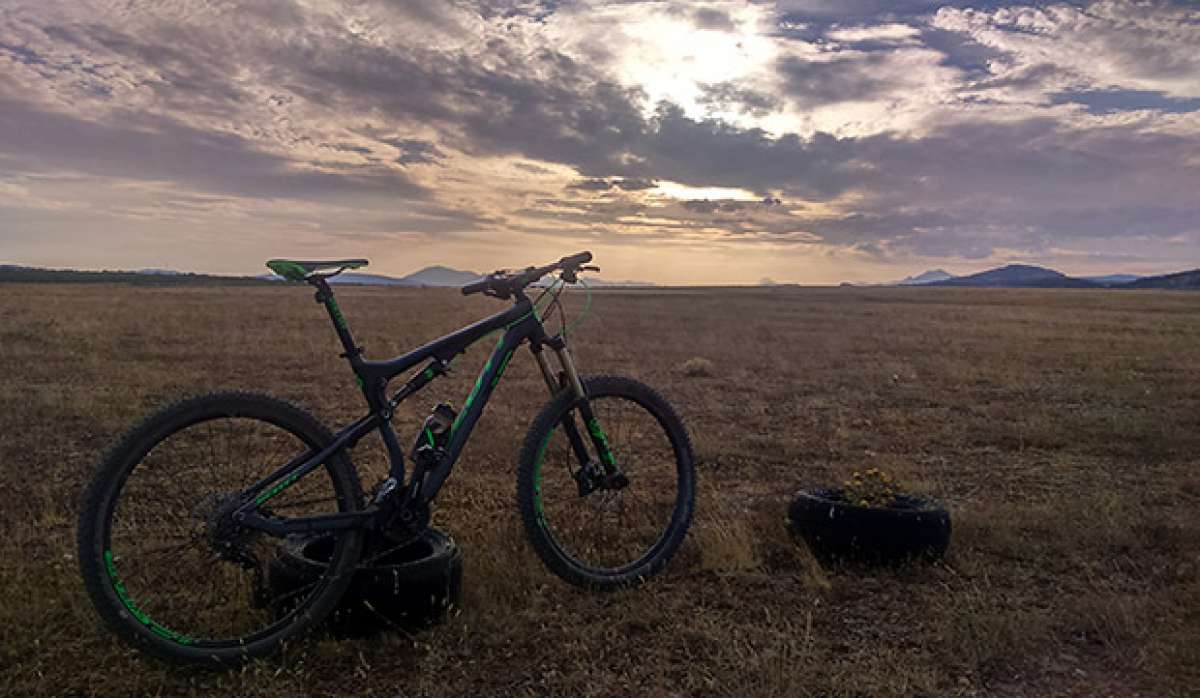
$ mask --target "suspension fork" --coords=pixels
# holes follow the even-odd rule
[[[552,395],[564,387],[572,392],[578,402],[577,407],[584,421],[590,438],[596,451],[599,455],[605,473],[611,475],[617,470],[615,460],[606,436],[594,415],[571,355],[563,338],[559,336],[547,339],[544,344],[552,349],[557,356],[562,367],[561,378],[555,375],[544,353],[538,344],[532,344],[534,354],[546,384]],[[583,438],[579,431],[573,411],[569,411],[564,417],[561,423],[581,468],[587,468],[591,460]]]

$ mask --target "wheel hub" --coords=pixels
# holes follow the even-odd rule
[[[222,559],[236,563],[246,567],[257,566],[257,559],[248,551],[247,545],[257,531],[242,525],[235,520],[234,514],[244,502],[240,493],[235,492],[222,495],[214,495],[213,507],[205,518],[205,525],[208,541]]]

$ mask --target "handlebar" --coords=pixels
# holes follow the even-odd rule
[[[487,277],[483,280],[460,287],[463,295],[469,295],[485,291],[491,286],[491,281]]]
[[[461,287],[462,295],[482,293],[505,299],[548,274],[558,270],[573,274],[582,270],[584,265],[593,259],[591,252],[585,251],[577,254],[564,257],[554,263],[540,267],[528,267],[524,270],[514,274],[502,271],[494,272],[481,280]],[[567,280],[573,281],[573,277]]]

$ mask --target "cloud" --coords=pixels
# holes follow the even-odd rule
[[[994,67],[1000,76],[1038,65],[1051,65],[1062,78],[1083,88],[1157,91],[1174,98],[1200,98],[1200,56],[1194,49],[1200,42],[1200,9],[1186,3],[1155,2],[1135,3],[1119,0],[1104,0],[1081,7],[1059,4],[1042,7],[1008,7],[991,11],[953,8],[940,8],[932,20],[933,26],[970,37],[974,42],[1001,51],[1007,59]]]
[[[762,117],[780,108],[782,100],[778,97],[769,93],[741,86],[732,81],[717,83],[700,84],[701,95],[698,102],[717,111],[735,111],[739,113]]]
[[[389,139],[386,142],[399,150],[401,154],[395,161],[401,165],[419,164],[433,164],[446,157],[445,153],[438,148],[434,142],[416,138]]]
[[[17,179],[0,181],[7,207],[0,238],[78,225],[81,218],[52,206],[67,201],[137,227],[154,219],[200,228],[218,223],[249,239],[259,215],[280,231],[306,223],[312,239],[369,241],[421,236],[426,242],[494,250],[507,240],[533,246],[554,235],[589,236],[612,245],[773,245],[846,251],[848,260],[954,259],[1073,250],[1127,254],[1135,237],[1147,260],[1200,253],[1200,213],[1193,194],[1200,185],[1200,12],[1186,5],[1101,1],[1082,6],[873,0],[760,3],[355,2],[325,3],[262,2],[243,7],[187,0],[138,8],[82,2],[20,3],[0,11],[0,165]],[[271,202],[284,200],[295,215],[271,214]],[[724,188],[741,194],[694,194]]]

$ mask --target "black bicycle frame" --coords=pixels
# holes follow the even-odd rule
[[[315,454],[309,452],[280,467],[242,492],[247,502],[234,512],[234,518],[241,524],[277,535],[367,526],[376,515],[379,506],[371,505],[360,511],[286,519],[261,517],[258,508],[340,451],[354,447],[363,436],[378,429],[389,456],[390,468],[385,495],[405,482],[404,455],[390,420],[396,406],[448,370],[450,361],[486,335],[502,329],[503,333],[451,428],[444,457],[428,472],[415,468],[402,505],[429,504],[444,484],[515,350],[527,339],[551,391],[561,389],[542,353],[545,344],[557,351],[571,379],[565,387],[584,397],[561,337],[548,337],[532,302],[522,293],[517,293],[515,306],[428,343],[408,353],[390,360],[376,361],[362,359],[362,349],[356,345],[330,287],[323,278],[311,282],[317,287],[316,300],[325,306],[345,350],[342,356],[349,360],[371,412],[338,432],[330,443]],[[409,378],[405,385],[389,399],[386,393],[390,380],[428,359],[430,363]],[[587,453],[573,419],[564,422],[564,428],[577,456],[586,463]],[[593,435],[593,443],[602,456],[608,453],[607,442]],[[580,412],[587,422],[595,421],[585,401]]]

